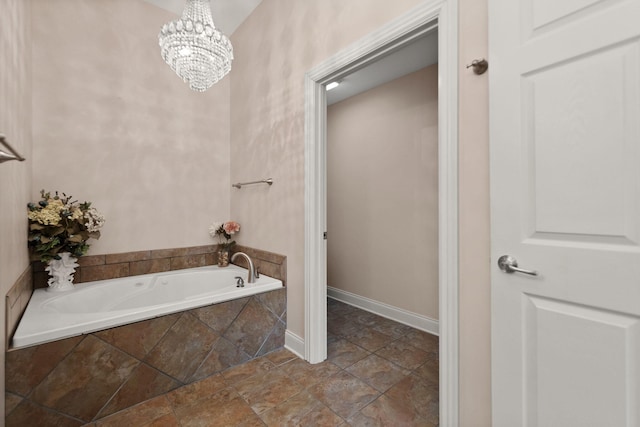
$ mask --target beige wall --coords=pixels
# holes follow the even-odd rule
[[[29,265],[26,243],[27,227],[25,212],[29,197],[31,181],[31,104],[30,100],[31,86],[30,30],[31,24],[29,3],[22,0],[3,0],[0,11],[0,131],[20,154],[28,159],[24,162],[11,161],[0,164],[0,284],[1,300],[0,331],[5,331],[5,295]],[[4,396],[4,369],[0,378],[0,396]],[[4,421],[4,397],[0,401],[0,415]],[[4,366],[4,350],[0,354],[0,366]]]
[[[438,66],[433,65],[327,107],[327,230],[330,237],[327,242],[327,273],[329,286],[433,319],[438,318]]]
[[[33,140],[34,148],[32,197],[37,197],[41,188],[63,191],[83,201],[90,201],[107,216],[101,239],[92,245],[89,254],[113,253],[141,250],[194,246],[213,243],[208,233],[208,226],[213,220],[226,221],[229,215],[229,77],[205,93],[192,92],[161,59],[157,37],[160,27],[176,16],[143,1],[119,0],[33,0]]]
[[[479,76],[464,67],[475,59],[488,58],[487,17],[487,0],[460,0],[459,83],[460,99],[459,114],[459,223],[460,291],[459,295],[460,313],[460,425],[464,427],[487,427],[491,425],[490,342],[490,241],[489,192],[488,73]]]

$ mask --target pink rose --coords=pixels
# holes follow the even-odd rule
[[[232,235],[235,233],[240,231],[240,224],[234,221],[229,221],[225,223],[224,222],[223,228],[224,230],[227,234]]]

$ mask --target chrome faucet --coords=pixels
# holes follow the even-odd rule
[[[251,259],[246,253],[241,252],[237,252],[233,254],[231,258],[231,262],[233,262],[237,256],[242,256],[247,260],[248,268],[248,274],[247,283],[255,283],[257,276],[256,271],[254,267],[254,265]]]

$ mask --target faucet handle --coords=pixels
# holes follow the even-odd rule
[[[259,268],[257,265],[255,268],[255,272],[254,276],[256,279],[261,277],[260,276]]]
[[[235,279],[237,280],[237,284],[236,287],[244,287],[244,281],[241,276],[236,276]]]

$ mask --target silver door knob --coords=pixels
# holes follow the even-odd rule
[[[518,264],[516,259],[508,255],[502,255],[498,260],[498,265],[501,271],[508,273],[512,273],[517,272],[529,275],[536,276],[539,274],[533,270],[527,270],[518,268]]]

